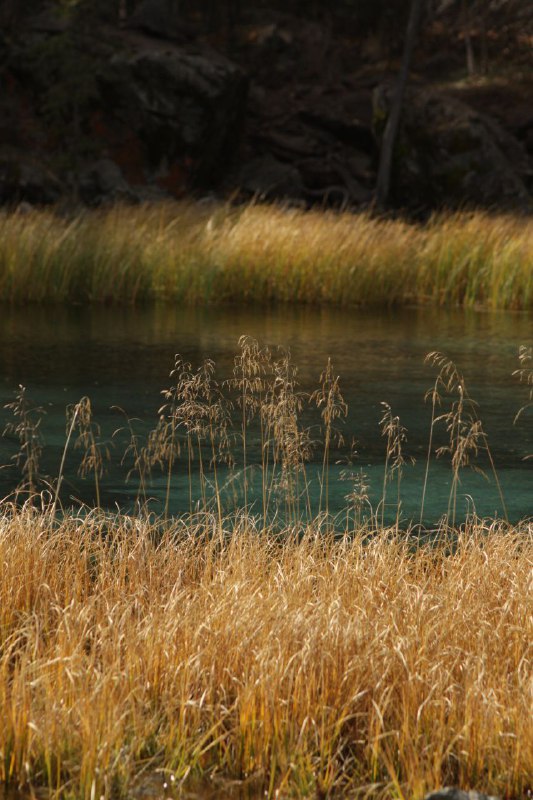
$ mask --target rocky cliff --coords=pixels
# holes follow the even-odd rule
[[[168,0],[145,0],[128,16],[117,21],[79,16],[59,3],[34,3],[32,9],[0,38],[0,204],[78,202],[94,206],[111,201],[135,202],[210,193],[244,199],[258,197],[297,204],[360,208],[372,203],[379,148],[398,64],[398,45],[388,47],[366,30],[365,35],[332,15],[314,19],[264,7],[243,12],[230,31],[215,27],[208,31],[184,18]],[[417,51],[394,159],[392,186],[392,205],[417,213],[445,207],[481,207],[531,210],[533,183],[533,75],[531,53],[532,10],[528,3],[492,1],[484,17],[484,39],[471,25],[465,52],[465,23],[457,20],[453,0],[436,5],[424,28]],[[468,56],[480,52],[486,61],[473,76]]]

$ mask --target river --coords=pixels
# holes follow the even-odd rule
[[[206,357],[214,360],[219,381],[230,377],[239,337],[246,333],[274,350],[279,346],[290,349],[302,392],[311,392],[330,357],[350,412],[341,425],[346,447],[332,449],[329,483],[328,512],[341,515],[351,488],[350,476],[365,474],[370,504],[376,510],[382,497],[386,443],[379,426],[385,401],[406,429],[401,488],[401,518],[404,524],[419,520],[431,417],[431,403],[423,400],[437,373],[423,361],[429,351],[440,351],[453,360],[464,376],[469,393],[479,404],[477,411],[487,435],[510,520],[516,521],[533,513],[533,460],[523,460],[533,452],[533,409],[526,410],[514,425],[514,416],[528,398],[528,390],[512,374],[518,367],[518,345],[532,343],[533,316],[527,313],[458,311],[429,308],[385,312],[303,308],[219,308],[185,309],[165,305],[142,308],[116,308],[52,307],[2,308],[0,312],[0,426],[2,431],[12,418],[5,404],[11,402],[19,384],[26,387],[28,399],[45,410],[39,429],[45,444],[39,469],[53,481],[58,473],[65,440],[65,408],[85,395],[91,397],[94,419],[100,424],[103,438],[111,441],[111,433],[125,424],[116,407],[123,408],[143,437],[156,421],[162,390],[170,385],[169,373],[177,353],[196,366]],[[502,516],[504,511],[487,455],[482,451],[474,462],[486,475],[467,468],[461,470],[457,506],[457,520],[473,509],[480,515]],[[109,508],[132,509],[135,496],[134,483],[125,483],[127,467],[120,464],[123,444],[120,434],[111,443],[111,460],[102,479],[101,502]],[[424,523],[434,524],[448,509],[452,477],[449,456],[430,461]],[[69,450],[62,502],[94,502],[93,482],[76,475],[80,456]],[[12,462],[18,446],[13,433],[0,438],[0,492],[5,498],[21,478]],[[186,466],[177,464],[171,485],[170,510],[175,515],[190,508]],[[313,506],[317,511],[323,451],[317,447],[306,470]],[[148,488],[154,512],[162,512],[167,480],[157,472]],[[388,484],[384,518],[390,521],[397,517],[397,471]],[[435,428],[434,446],[446,446],[444,423]],[[261,460],[258,444],[250,441],[249,463]],[[316,424],[319,418],[304,410],[302,424]],[[222,483],[231,477],[221,464],[218,478]],[[352,439],[357,453],[348,464]],[[232,502],[242,502],[242,491]],[[440,411],[447,412],[451,397]]]

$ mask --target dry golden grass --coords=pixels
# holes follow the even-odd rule
[[[309,526],[304,533],[257,531],[250,519],[220,521],[208,516],[156,526],[135,518],[109,518],[98,512],[56,521],[35,511],[3,509],[0,527],[0,780],[42,785],[88,799],[126,789],[136,774],[159,767],[171,771],[176,779],[217,773],[239,778],[253,775],[269,794],[322,796],[336,790],[385,797],[421,797],[425,790],[449,783],[522,798],[533,773],[532,684],[532,593],[533,529],[525,524],[519,529],[478,523],[429,545],[414,546],[412,538],[388,532],[365,540],[364,534],[334,539]]]
[[[263,303],[279,302],[352,305],[386,305],[419,302],[500,308],[532,309],[533,305],[533,226],[530,219],[482,213],[463,213],[438,216],[421,226],[398,220],[378,220],[366,214],[355,215],[316,211],[305,212],[272,206],[210,206],[176,203],[166,205],[116,208],[83,214],[66,221],[46,211],[0,215],[0,300],[13,302],[79,300],[95,302],[131,302],[160,299],[192,303],[248,302]]]

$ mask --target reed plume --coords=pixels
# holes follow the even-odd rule
[[[382,498],[380,502],[381,506],[381,527],[384,528],[384,521],[387,489],[387,485],[396,475],[397,487],[397,494],[395,503],[396,511],[396,527],[398,530],[401,512],[401,481],[403,473],[403,468],[406,463],[414,463],[414,459],[410,457],[404,457],[403,446],[407,439],[407,429],[401,424],[399,416],[392,414],[392,409],[388,403],[382,401],[382,417],[380,423],[382,436],[386,438],[386,449],[383,484]]]
[[[310,401],[316,403],[317,408],[321,409],[323,444],[323,453],[321,483],[319,503],[319,515],[322,511],[323,496],[325,496],[325,508],[326,518],[329,514],[329,462],[331,442],[333,438],[339,448],[344,441],[341,431],[334,425],[337,421],[347,417],[348,407],[342,395],[340,388],[340,377],[334,375],[331,359],[328,358],[326,369],[320,374],[320,387],[311,394]]]
[[[447,518],[455,525],[457,505],[457,492],[460,481],[461,470],[467,466],[484,475],[483,470],[472,459],[476,458],[480,449],[486,453],[499,495],[504,517],[507,518],[507,509],[487,436],[477,412],[477,404],[469,395],[463,375],[459,371],[453,361],[440,352],[431,352],[426,357],[425,362],[440,368],[433,388],[426,396],[432,398],[432,413],[426,470],[422,499],[421,523],[430,461],[434,425],[440,422],[444,423],[448,436],[448,444],[437,448],[436,453],[437,457],[447,454],[451,455],[452,479],[448,504]],[[441,389],[452,398],[450,409],[446,412],[436,416],[436,407],[442,402]]]
[[[4,405],[4,408],[12,413],[14,421],[7,423],[2,435],[15,437],[19,444],[19,450],[11,459],[22,472],[22,481],[16,492],[26,493],[30,500],[35,495],[40,478],[39,465],[44,443],[41,431],[41,423],[45,412],[42,407],[33,405],[27,395],[27,389],[20,384],[14,400]]]
[[[301,501],[303,496],[306,511],[311,517],[311,510],[305,465],[312,453],[312,442],[309,429],[301,426],[300,415],[308,396],[299,389],[297,369],[291,360],[290,352],[286,352],[273,362],[273,379],[267,390],[260,412],[263,418],[264,442],[267,469],[264,480],[269,480],[269,495],[267,501],[267,515],[271,497],[274,490],[280,492],[285,499],[287,519],[295,523],[301,519]]]
[[[227,381],[226,385],[237,392],[237,403],[241,410],[241,431],[240,436],[242,444],[242,464],[244,509],[248,510],[248,489],[249,485],[248,472],[248,430],[255,418],[259,416],[260,428],[261,463],[263,490],[263,516],[266,512],[266,491],[264,477],[266,472],[263,424],[264,420],[261,411],[268,383],[273,373],[273,365],[270,350],[266,347],[260,347],[256,339],[243,334],[238,341],[239,352],[234,359],[233,377]]]
[[[528,347],[522,344],[519,348],[519,352],[518,356],[520,365],[520,369],[513,371],[513,376],[518,377],[518,379],[528,387],[528,399],[524,405],[520,408],[515,417],[515,423],[524,412],[533,405],[533,347]]]
[[[77,437],[74,441],[74,449],[79,449],[83,451],[78,473],[83,479],[92,472],[95,483],[95,489],[96,507],[101,509],[100,483],[105,471],[105,462],[110,460],[111,456],[109,444],[102,441],[100,427],[93,419],[92,406],[89,397],[83,396],[78,403],[67,408],[67,437],[77,431]]]

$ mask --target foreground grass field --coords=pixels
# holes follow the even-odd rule
[[[515,528],[478,522],[416,547],[413,537],[387,531],[372,537],[357,532],[334,539],[313,526],[276,533],[256,529],[250,517],[221,521],[208,515],[155,525],[139,518],[106,516],[101,511],[54,521],[50,514],[3,507],[0,525],[0,779],[14,785],[44,786],[86,799],[126,792],[138,774],[162,770],[169,785],[215,774],[254,781],[259,794],[322,797],[332,792],[380,797],[421,797],[426,790],[452,783],[514,798],[525,797],[533,773],[532,606],[533,529],[530,524]]]
[[[423,225],[374,219],[369,216],[302,211],[255,205],[241,207],[177,204],[116,208],[107,211],[85,212],[68,220],[46,211],[0,214],[0,300],[14,302],[80,301],[130,303],[151,300],[179,301],[183,303],[276,302],[349,305],[382,305],[426,303],[518,309],[533,309],[533,225],[529,219],[475,213],[440,216]]]

